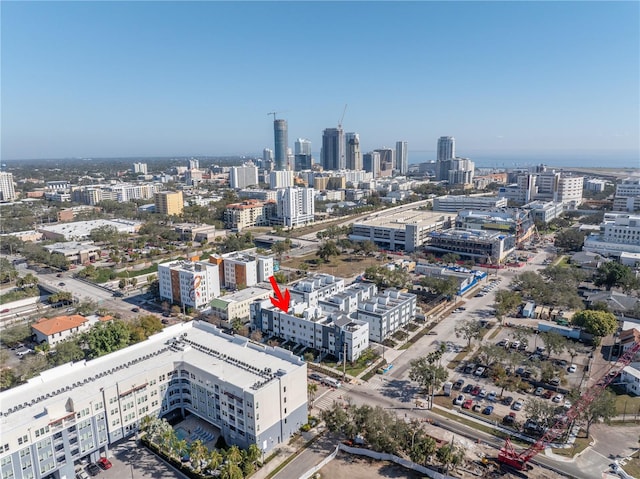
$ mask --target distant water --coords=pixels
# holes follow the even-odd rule
[[[582,167],[595,168],[599,167],[614,168],[640,168],[640,155],[636,152],[601,152],[569,153],[555,154],[551,153],[535,154],[528,153],[500,154],[491,155],[484,153],[473,154],[473,152],[466,153],[461,155],[468,157],[475,162],[476,167],[512,168],[533,166],[541,164],[554,167]],[[409,164],[416,164],[435,160],[436,151],[413,151],[409,150]]]

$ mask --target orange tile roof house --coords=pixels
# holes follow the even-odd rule
[[[110,316],[102,317],[86,317],[77,314],[66,316],[66,315],[49,318],[42,318],[32,325],[32,331],[38,343],[47,343],[52,346],[71,337],[79,332],[86,330],[97,321],[106,321],[112,319]]]

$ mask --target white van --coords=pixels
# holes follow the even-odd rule
[[[338,388],[341,386],[341,382],[338,380],[330,377],[327,377],[323,378],[322,383],[326,385],[331,387]]]

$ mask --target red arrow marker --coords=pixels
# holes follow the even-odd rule
[[[273,275],[269,279],[269,280],[273,288],[276,297],[269,297],[273,305],[281,310],[286,313],[288,312],[290,301],[290,294],[287,288],[283,296],[276,281]]]

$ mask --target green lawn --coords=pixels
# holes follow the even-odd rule
[[[624,471],[628,474],[633,477],[640,477],[640,458],[637,452],[634,457],[623,466]]]
[[[626,414],[629,420],[633,419],[636,415],[640,414],[640,397],[630,396],[627,394],[616,395],[616,410],[618,415]]]
[[[590,438],[584,437],[576,437],[573,447],[565,448],[552,448],[552,452],[558,455],[568,457],[572,457],[580,453],[589,446],[590,442]]]

